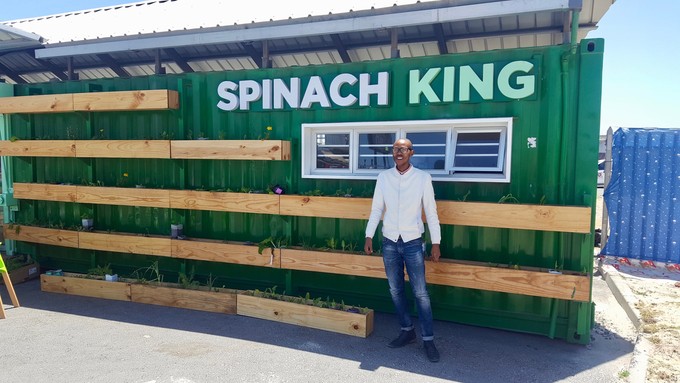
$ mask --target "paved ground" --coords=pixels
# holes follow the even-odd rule
[[[397,325],[392,314],[377,314],[374,334],[365,339],[244,317],[40,292],[38,280],[17,285],[16,289],[22,308],[11,308],[5,288],[0,288],[8,319],[0,320],[0,381],[5,383],[26,382],[361,382],[537,382],[618,382],[620,372],[627,368],[633,354],[635,330],[603,279],[596,276],[594,280],[594,299],[596,303],[596,321],[591,344],[585,347],[543,337],[462,325],[448,322],[436,322],[436,341],[442,354],[441,363],[431,364],[425,358],[419,343],[396,350],[384,346],[396,332]]]

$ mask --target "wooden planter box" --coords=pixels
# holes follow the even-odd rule
[[[297,216],[356,219],[368,219],[370,214],[372,199],[366,198],[333,197],[313,196],[286,195],[281,195],[280,204],[280,214],[283,215]]]
[[[19,140],[17,141],[0,141],[0,156],[35,157],[76,157],[76,141],[70,140]]]
[[[123,91],[104,92],[76,93],[72,95],[73,99],[73,111],[130,111],[179,109],[179,97],[177,91],[161,89],[159,90],[145,90]]]
[[[73,112],[73,94],[54,94],[52,95],[40,95],[26,96],[4,97],[0,98],[0,114],[23,113],[44,113]]]
[[[55,229],[36,227],[18,225],[12,228],[11,228],[6,225],[3,227],[4,233],[4,237],[8,239],[34,243],[74,248],[79,248],[78,232],[74,231]]]
[[[165,284],[158,285],[154,284],[140,284],[130,283],[131,295],[131,299],[133,302],[189,309],[195,310],[228,314],[236,314],[236,309],[237,295],[236,291],[227,289],[219,289],[219,291],[210,291],[198,289],[185,289]]]
[[[16,199],[39,200],[46,201],[69,202],[76,202],[77,194],[77,186],[73,185],[40,184],[38,183],[14,183],[13,186],[14,192],[14,196]]]
[[[203,311],[232,314],[236,313],[237,290],[221,289],[215,292],[204,287],[197,289],[184,289],[174,284],[140,284],[128,280],[116,282],[111,282],[100,279],[85,278],[85,274],[74,274],[68,273],[62,276],[41,275],[41,291],[107,299],[127,301]]]
[[[63,276],[41,275],[41,290],[45,292],[61,293],[66,294],[125,301],[131,301],[131,295],[130,284],[125,282],[111,282],[98,279],[93,279],[85,278],[83,274],[67,274]]]
[[[109,251],[125,253],[160,256],[171,256],[171,239],[163,237],[150,237],[138,235],[120,234],[112,234],[96,232],[78,232],[79,242],[79,247],[83,249]]]
[[[166,159],[170,158],[170,141],[166,140],[87,140],[83,141],[76,141],[75,146],[75,156],[79,158],[151,158]]]
[[[75,202],[84,203],[129,206],[136,206],[170,208],[169,197],[169,190],[161,189],[133,188],[105,187],[91,186],[76,186],[77,193]]]
[[[281,262],[281,250],[276,248],[273,252],[265,249],[260,255],[258,252],[258,246],[230,243],[226,243],[222,241],[206,240],[194,241],[196,240],[171,240],[172,246],[171,253],[172,257],[185,259],[238,264],[267,267],[280,268]]]
[[[285,248],[281,250],[281,268],[287,269],[328,273],[378,278],[386,278],[382,257],[335,252],[317,251]]]
[[[290,141],[276,140],[173,140],[171,143],[171,157],[174,159],[212,159],[235,160],[290,160]]]
[[[303,304],[258,297],[242,293],[237,296],[237,314],[262,319],[270,320],[318,329],[366,338],[373,332],[374,311],[370,310],[365,314],[355,313]]]
[[[184,190],[170,190],[170,207],[176,209],[202,210],[268,214],[279,214],[279,195],[225,192],[198,191]]]

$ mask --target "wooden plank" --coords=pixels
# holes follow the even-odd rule
[[[73,94],[53,94],[51,95],[38,95],[28,96],[6,97],[0,97],[0,114],[23,113],[46,113],[69,112],[73,111]]]
[[[77,111],[124,111],[155,110],[178,109],[179,107],[177,91],[168,90],[137,90],[135,91],[99,92],[87,93],[77,93],[73,94],[73,109]]]
[[[360,314],[331,309],[317,307],[309,305],[282,301],[239,294],[237,298],[237,314],[252,317],[286,323],[345,334],[365,338],[373,331],[373,318],[374,314],[372,310],[365,314]]]
[[[426,279],[428,283],[451,286],[543,297],[586,302],[590,300],[590,276],[562,274],[552,274],[547,271],[537,271],[485,266],[462,263],[446,260],[440,260],[440,262],[426,262]]]
[[[353,254],[302,250],[285,248],[281,250],[281,268],[286,269],[319,272],[337,274],[369,277],[378,278],[386,278],[382,257]]]
[[[11,228],[6,225],[3,228],[5,238],[20,241],[67,247],[74,248],[78,248],[78,232],[74,231],[36,227],[20,225],[15,225]]]
[[[150,284],[145,285],[139,284],[131,284],[131,301],[139,303],[150,304],[204,311],[219,313],[232,314],[236,314],[237,297],[237,293],[230,290],[212,291],[206,291],[157,286]]]
[[[591,208],[578,206],[564,206],[486,203],[449,201],[437,201],[439,219],[442,224],[469,226],[504,228],[549,231],[581,233],[590,233]]]
[[[134,206],[140,206],[166,208],[170,208],[169,195],[169,190],[163,189],[133,188],[100,187],[94,186],[77,186],[77,194],[76,201],[80,203],[87,203],[111,205]]]
[[[170,158],[170,141],[166,140],[84,140],[76,142],[75,156],[79,158]]]
[[[67,202],[75,202],[76,196],[77,186],[73,185],[37,184],[39,183],[13,183],[14,197],[18,199]]]
[[[327,197],[316,196],[281,195],[281,208],[280,215],[317,217],[361,219],[369,219],[372,200],[368,198]]]
[[[213,159],[236,160],[290,160],[290,142],[279,140],[173,140],[171,143],[171,157],[175,159]]]
[[[19,140],[17,141],[0,141],[0,156],[33,157],[75,157],[75,141],[71,140]]]
[[[279,214],[279,195],[247,193],[217,192],[205,191],[178,190],[170,190],[170,207],[177,209],[220,211],[252,213],[269,214]]]
[[[172,240],[172,257],[177,258],[239,264],[268,267],[280,268],[281,254],[280,250],[276,249],[273,253],[269,249],[265,249],[262,254],[258,254],[258,247],[253,245],[249,246],[241,244],[226,243],[219,241],[202,240],[198,241],[190,240]]]
[[[80,248],[84,249],[110,251],[116,252],[160,256],[171,256],[171,245],[170,238],[152,237],[147,237],[139,235],[113,234],[90,232],[78,232]]]
[[[131,292],[129,283],[121,282],[109,282],[102,280],[79,277],[59,276],[41,275],[41,291],[48,292],[75,295],[125,301],[130,301]]]

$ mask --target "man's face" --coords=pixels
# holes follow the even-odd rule
[[[412,144],[409,140],[399,139],[394,143],[393,148],[393,158],[398,168],[402,168],[406,167],[409,162],[414,152],[412,148]]]

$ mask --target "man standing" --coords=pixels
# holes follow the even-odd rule
[[[411,141],[407,139],[398,139],[393,146],[393,157],[396,167],[380,172],[375,188],[370,217],[366,228],[365,253],[370,255],[373,251],[372,239],[381,218],[383,219],[383,259],[391,296],[395,306],[401,328],[399,336],[387,345],[392,348],[402,347],[414,341],[416,336],[405,295],[404,265],[416,300],[424,349],[428,359],[432,362],[439,362],[439,354],[433,342],[433,318],[429,295],[426,286],[423,241],[421,237],[424,232],[422,214],[424,210],[432,242],[431,259],[435,262],[439,260],[441,234],[430,173],[414,168],[409,161],[414,153]]]

